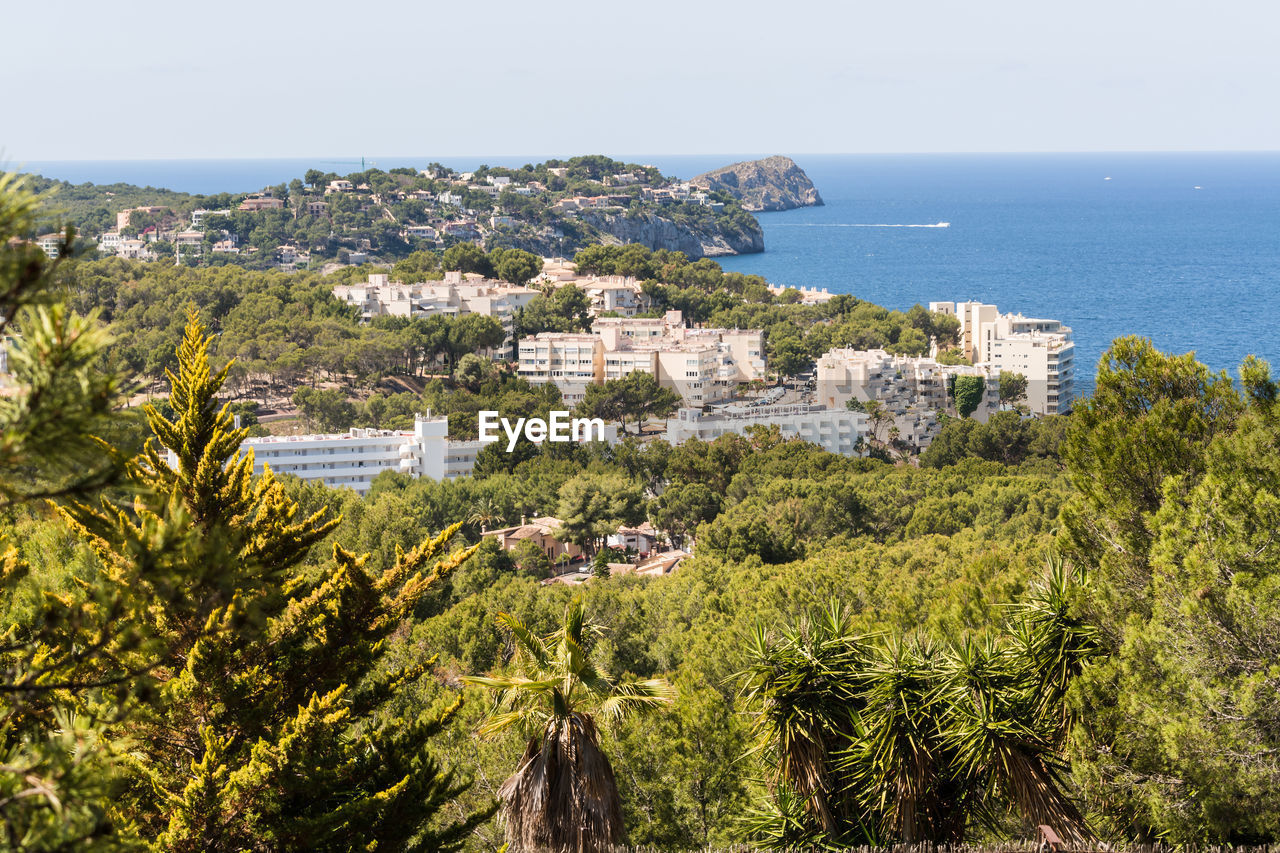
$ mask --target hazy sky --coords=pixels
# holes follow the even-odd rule
[[[9,95],[0,122],[0,159],[12,162],[58,159],[514,154],[786,152],[790,153],[1280,149],[1280,4],[1272,0],[1087,0],[1052,4],[1026,0],[875,0],[752,2],[553,0],[546,2],[394,2],[387,0],[141,4],[9,0],[0,7],[4,43],[0,61]]]

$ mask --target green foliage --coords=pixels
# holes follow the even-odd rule
[[[460,271],[464,273],[478,273],[486,277],[492,277],[494,273],[494,268],[491,260],[480,247],[472,243],[460,243],[449,248],[444,252],[441,262],[442,269],[450,271]]]
[[[309,550],[338,525],[320,510],[304,517],[269,474],[252,478],[253,456],[235,456],[246,430],[233,430],[228,407],[215,408],[214,397],[228,370],[212,371],[208,359],[209,339],[192,311],[178,359],[179,371],[171,375],[173,420],[150,408],[147,415],[156,440],[133,465],[134,510],[124,514],[112,503],[70,505],[65,513],[92,542],[112,581],[136,597],[135,618],[159,643],[147,658],[124,661],[149,673],[156,686],[152,700],[132,708],[125,725],[133,747],[123,768],[129,792],[108,804],[115,821],[156,848],[170,850],[226,850],[266,844],[269,849],[346,849],[374,841],[405,850],[454,848],[485,813],[446,819],[441,811],[467,786],[435,760],[428,745],[457,709],[393,720],[374,718],[379,709],[425,672],[423,663],[380,668],[385,642],[434,585],[475,552],[473,547],[445,555],[458,524],[402,553],[384,571],[368,572],[365,558],[334,545],[332,560],[317,567],[303,566]],[[159,448],[171,448],[171,463]]]
[[[60,300],[58,289],[61,261],[50,260],[29,238],[36,236],[39,211],[36,196],[15,176],[0,173],[0,345],[6,345],[16,388],[0,399],[0,503],[6,522],[0,529],[0,851],[120,850],[104,805],[120,788],[111,767],[123,744],[104,733],[102,716],[83,712],[83,703],[99,691],[126,700],[138,684],[117,665],[118,657],[140,651],[146,641],[128,625],[126,597],[85,581],[93,575],[85,555],[63,529],[40,516],[39,498],[84,499],[111,483],[120,473],[119,455],[99,435],[108,438],[127,420],[111,411],[117,400],[118,378],[102,369],[100,358],[108,339],[93,318],[73,315]],[[75,232],[68,227],[59,246],[60,260],[71,252]]]
[[[1280,613],[1275,606],[1280,568],[1267,544],[1275,528],[1280,475],[1276,465],[1280,426],[1273,417],[1274,387],[1266,364],[1251,358],[1242,369],[1243,391],[1188,356],[1168,356],[1138,338],[1121,338],[1103,355],[1096,394],[1074,413],[1064,450],[1077,494],[1067,514],[1067,542],[1096,575],[1098,588],[1088,603],[1092,617],[1103,627],[1108,659],[1087,671],[1076,701],[1082,722],[1073,738],[1076,778],[1118,835],[1139,840],[1159,837],[1175,843],[1212,842],[1254,843],[1280,834],[1280,813],[1272,793],[1280,784],[1277,763],[1275,662],[1280,656]]]
[[[601,385],[588,385],[584,397],[575,410],[576,416],[621,422],[625,432],[627,420],[634,419],[640,428],[646,419],[666,417],[675,411],[680,405],[680,397],[674,391],[661,387],[653,375],[642,371],[634,371],[621,378],[609,380]]]
[[[588,551],[595,551],[599,544],[623,525],[634,526],[644,519],[644,501],[638,486],[619,474],[594,475],[583,473],[565,482],[559,491],[558,515],[562,526],[563,538]]]
[[[543,264],[541,257],[530,252],[512,248],[499,248],[488,252],[488,259],[495,275],[499,279],[518,286],[523,286],[541,273]]]
[[[570,284],[556,288],[552,294],[534,297],[526,307],[518,312],[516,317],[517,337],[531,336],[544,332],[571,332],[587,330],[591,326],[590,307],[590,298],[575,285]]]
[[[1024,375],[1010,371],[1002,370],[999,375],[999,399],[1002,404],[1013,404],[1025,399],[1027,390],[1027,380]]]
[[[961,418],[968,418],[980,406],[985,390],[985,381],[981,376],[969,375],[960,375],[955,378],[953,395],[957,412]]]
[[[968,418],[946,418],[939,434],[920,456],[920,465],[928,467],[943,467],[971,457],[1017,465],[1029,459],[1043,458],[1057,461],[1068,421],[1066,416],[1027,417],[1016,411],[1000,411],[992,414],[985,425]]]
[[[348,401],[342,392],[332,389],[314,389],[303,386],[297,389],[292,398],[308,430],[313,432],[330,433],[345,432],[355,422],[357,411],[355,405]]]
[[[836,603],[772,634],[761,628],[754,633],[749,665],[738,677],[746,695],[758,712],[755,728],[762,763],[777,794],[747,817],[747,831],[770,848],[962,841],[977,823],[992,827],[1007,804],[1012,804],[1030,825],[1049,824],[1068,837],[1086,841],[1093,835],[1065,791],[1061,750],[1066,718],[1062,705],[1066,689],[1097,650],[1095,631],[1068,613],[1076,579],[1061,560],[1054,560],[1047,579],[1016,612],[1003,637],[983,642],[964,640],[945,648],[921,637],[874,642],[854,632],[847,613]]]

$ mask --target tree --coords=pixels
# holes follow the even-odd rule
[[[488,257],[482,249],[473,243],[459,243],[446,249],[442,257],[441,268],[447,271],[459,271],[465,273],[478,273],[486,277],[492,277],[494,271]]]
[[[530,252],[513,248],[499,248],[490,252],[488,258],[497,278],[518,286],[523,286],[542,272],[542,258]]]
[[[561,521],[563,538],[590,552],[594,552],[602,541],[620,526],[638,524],[644,519],[644,500],[637,485],[620,474],[608,473],[599,475],[584,472],[565,482],[559,491],[558,516]]]
[[[343,432],[350,428],[355,421],[357,413],[355,405],[348,400],[343,392],[333,389],[314,389],[303,386],[294,391],[292,399],[308,428],[325,433]]]
[[[982,376],[970,375],[956,375],[954,389],[954,397],[957,413],[963,418],[967,418],[981,405],[986,385],[985,380]]]
[[[445,345],[450,364],[456,364],[463,355],[497,347],[503,343],[506,336],[501,324],[496,318],[478,314],[464,314],[452,320],[448,325]]]
[[[653,519],[656,527],[669,533],[677,546],[683,545],[686,538],[692,538],[700,523],[712,521],[720,513],[721,500],[712,490],[702,483],[695,482],[670,485],[657,499]]]
[[[999,375],[999,397],[1001,404],[1010,405],[1026,399],[1027,391],[1027,379],[1023,374],[1002,370]]]
[[[597,718],[605,722],[620,721],[628,715],[668,705],[674,700],[674,691],[664,679],[649,679],[626,682],[611,677],[592,658],[592,641],[602,628],[587,622],[581,598],[569,603],[560,629],[543,639],[536,636],[518,619],[504,612],[497,621],[509,631],[515,650],[515,673],[509,676],[469,677],[465,681],[485,687],[494,693],[493,712],[479,732],[486,737],[514,727],[529,739],[517,770],[498,790],[506,819],[506,841],[512,853],[532,853],[547,849],[578,853],[607,851],[625,842],[619,793],[611,764],[599,745]]]
[[[609,564],[614,555],[611,549],[604,548],[600,550],[595,556],[592,562],[592,576],[598,579],[608,579],[611,575],[611,570]]]
[[[139,686],[136,673],[114,665],[120,656],[136,651],[145,640],[130,629],[128,614],[132,600],[114,590],[77,577],[72,566],[60,564],[58,573],[39,573],[22,552],[31,543],[5,529],[0,538],[0,850],[117,850],[104,804],[119,791],[113,754],[118,747],[102,728],[100,717],[115,714]],[[17,176],[0,173],[0,335],[18,333],[20,343],[7,348],[14,392],[0,397],[0,506],[7,519],[20,518],[43,499],[85,499],[114,482],[122,472],[121,455],[102,437],[111,438],[124,418],[112,410],[118,399],[118,376],[100,369],[102,353],[110,340],[92,317],[76,316],[61,302],[57,288],[62,261],[74,255],[74,229],[63,230],[55,261],[28,239],[37,233],[38,201]],[[99,690],[108,692],[98,719],[80,712]]]
[[[538,579],[550,577],[552,573],[552,565],[546,552],[531,541],[526,539],[519,542],[510,552],[512,558],[521,570]]]
[[[1265,363],[1251,358],[1242,369],[1242,390],[1189,355],[1164,355],[1147,340],[1132,337],[1117,339],[1101,360],[1096,393],[1072,414],[1063,453],[1077,494],[1063,513],[1074,558],[1088,565],[1096,581],[1085,612],[1100,625],[1108,657],[1086,671],[1076,698],[1089,723],[1076,733],[1073,764],[1088,796],[1111,821],[1115,834],[1138,840],[1159,837],[1178,842],[1246,843],[1280,834],[1280,813],[1270,793],[1279,783],[1276,691],[1270,687],[1280,628],[1277,591],[1280,569],[1268,541],[1275,529],[1280,476],[1276,463],[1280,432],[1272,405],[1277,388]]]
[[[653,375],[642,371],[634,371],[618,379],[609,380],[601,385],[587,385],[583,400],[576,409],[579,416],[621,422],[625,433],[627,418],[634,418],[641,427],[645,419],[652,417],[665,417],[677,409],[681,402],[680,396],[670,389],[662,388]]]
[[[1015,806],[1030,825],[1047,824],[1080,842],[1094,837],[1077,807],[1065,794],[1061,753],[1070,718],[1064,707],[1065,693],[1098,649],[1096,629],[1071,615],[1071,601],[1082,581],[1065,561],[1051,557],[1045,578],[1020,605],[1001,640],[982,642],[967,639],[944,649],[923,638],[875,643],[851,630],[849,614],[835,602],[772,634],[758,628],[750,652],[751,664],[737,676],[757,711],[757,746],[771,775],[773,798],[750,814],[751,834],[771,848],[963,841],[974,825],[992,827],[1007,803]]]
[[[478,391],[482,383],[493,374],[493,366],[491,362],[473,353],[466,353],[458,361],[454,371],[455,378],[459,383],[473,392]]]
[[[434,759],[429,744],[459,707],[410,719],[379,713],[425,673],[422,661],[399,665],[385,658],[386,641],[431,589],[475,552],[475,546],[446,553],[460,523],[403,552],[383,572],[366,570],[367,558],[333,545],[332,559],[318,567],[304,565],[308,552],[337,526],[323,508],[305,517],[269,473],[254,478],[252,454],[236,455],[247,431],[233,429],[228,406],[217,409],[214,400],[228,370],[212,371],[208,358],[210,339],[191,311],[172,382],[172,420],[150,406],[146,414],[155,437],[130,469],[136,495],[129,513],[110,500],[68,505],[64,514],[93,543],[108,577],[147,604],[136,611],[140,626],[157,640],[125,660],[150,672],[156,690],[121,726],[131,742],[127,793],[108,804],[114,820],[159,848],[180,851],[346,849],[374,844],[397,849],[455,849],[486,813],[463,814],[450,822],[441,811],[468,786]]]

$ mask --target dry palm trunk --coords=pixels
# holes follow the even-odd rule
[[[505,838],[512,853],[605,853],[624,843],[624,829],[615,777],[610,763],[598,745],[596,730],[591,718],[575,714],[567,718],[554,720],[548,727],[540,745],[537,738],[531,739],[517,771],[503,783],[498,794],[504,805],[506,824]]]

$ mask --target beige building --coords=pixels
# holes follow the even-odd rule
[[[504,345],[489,354],[492,358],[506,360],[514,359],[513,337],[515,313],[528,305],[540,292],[530,289],[455,271],[446,273],[443,280],[408,284],[392,281],[386,273],[370,274],[366,283],[334,286],[335,297],[360,309],[362,317],[366,321],[376,316],[424,317],[433,315],[458,316],[465,314],[478,314],[495,318],[501,323],[505,334]]]
[[[569,403],[582,400],[586,384],[618,379],[636,371],[652,374],[661,386],[679,393],[686,405],[700,406],[723,402],[735,395],[738,383],[765,378],[763,333],[759,330],[685,329],[680,311],[669,311],[663,318],[597,318],[591,334],[544,333],[519,342],[520,374],[533,383],[555,383]]]
[[[532,519],[523,519],[520,525],[501,529],[483,532],[481,537],[493,537],[504,550],[511,551],[523,541],[528,541],[544,552],[554,566],[561,556],[567,554],[571,561],[577,559],[583,554],[577,545],[559,540],[555,535],[562,523],[559,519],[552,517],[541,517]]]
[[[1074,348],[1071,329],[1057,320],[1026,317],[1020,314],[999,314],[996,306],[973,302],[932,302],[929,310],[956,316],[960,321],[960,338],[965,355],[976,364],[985,366],[994,377],[1004,370],[1020,374],[1027,378],[1027,406],[1033,413],[1044,415],[1070,412],[1074,394]]]
[[[982,377],[986,391],[972,417],[984,423],[999,406],[998,378],[980,365],[941,365],[934,358],[891,355],[883,350],[832,349],[817,360],[816,377],[816,395],[818,403],[834,409],[844,409],[852,398],[864,403],[875,400],[891,413],[898,438],[913,448],[924,450],[940,430],[937,414],[955,411],[947,389],[953,377],[969,375]],[[889,440],[887,434],[876,436],[882,440]]]
[[[560,390],[566,405],[574,405],[584,398],[587,385],[604,383],[604,347],[599,337],[586,333],[542,333],[535,336],[523,338],[518,345],[519,375],[534,384],[555,384]]]

